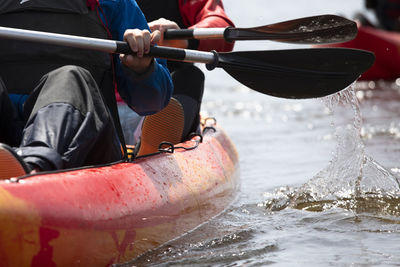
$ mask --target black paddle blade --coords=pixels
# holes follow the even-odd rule
[[[319,15],[321,16],[316,16],[292,20],[284,22],[263,26],[251,28],[227,28],[225,35],[225,39],[233,41],[236,40],[269,40],[288,43],[305,44],[317,44],[338,43],[348,41],[354,39],[358,32],[356,23],[355,22],[339,16],[333,15]]]
[[[221,67],[234,78],[241,83],[258,92],[269,95],[284,98],[299,99],[323,97],[338,92],[352,84],[360,75],[371,67],[375,58],[374,54],[368,51],[342,48],[318,48],[315,49],[277,50],[265,51],[249,51],[226,53],[222,53],[218,54],[219,60],[216,67]]]

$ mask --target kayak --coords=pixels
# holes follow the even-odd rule
[[[377,80],[381,79],[390,80],[396,79],[400,77],[400,32],[391,32],[368,26],[364,26],[360,25],[358,28],[358,33],[355,39],[348,42],[342,43],[318,46],[321,47],[337,47],[354,48],[366,50],[374,52],[376,57],[374,65],[366,72],[361,75],[360,80]]]
[[[108,266],[129,261],[142,254],[184,234],[224,211],[234,201],[239,184],[239,175],[238,154],[233,144],[222,128],[214,123],[204,129],[202,137],[195,137],[166,151],[136,158],[131,162],[121,162],[100,166],[93,166],[70,170],[48,172],[0,181],[0,266]]]

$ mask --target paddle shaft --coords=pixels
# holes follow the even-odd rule
[[[10,28],[6,27],[0,27],[0,37],[10,39],[35,42],[49,44],[59,45],[85,49],[96,50],[109,53],[124,54],[131,54],[132,52],[129,46],[126,42],[77,36],[44,32]],[[216,56],[210,52],[203,52],[194,50],[165,47],[151,47],[149,55],[154,57],[180,61],[195,62],[209,64],[214,62]]]
[[[194,29],[167,29],[164,34],[164,38],[167,39],[199,39],[197,40],[206,39],[226,39],[225,36],[225,32],[230,28],[198,28]]]

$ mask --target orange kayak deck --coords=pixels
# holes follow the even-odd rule
[[[192,150],[177,149],[173,154],[165,153],[137,159],[132,163],[116,163],[107,166],[41,174],[27,177],[16,182],[0,181],[0,266],[107,266],[128,261],[175,238],[191,230],[225,210],[235,198],[239,183],[239,168],[237,151],[231,141],[220,127],[216,127],[216,131],[207,131],[198,147]],[[191,146],[192,140],[181,145]]]

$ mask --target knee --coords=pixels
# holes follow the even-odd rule
[[[205,78],[203,71],[202,71],[196,66],[192,65],[188,65],[178,70],[173,73],[173,78],[182,78],[188,81],[203,82],[204,82]]]
[[[90,71],[82,67],[74,65],[65,65],[50,72],[44,76],[44,80],[45,80],[51,84],[55,85],[59,88],[64,88],[62,87],[68,88],[69,91],[74,90],[81,90],[86,87],[90,91],[98,91],[98,87],[96,82]]]
[[[201,70],[196,66],[192,65],[191,68],[193,73],[195,73],[195,75],[203,80],[205,79],[205,76],[202,70]]]
[[[74,77],[79,76],[85,76],[90,77],[91,75],[89,71],[82,67],[75,65],[67,65],[60,67],[48,73],[49,76],[60,76],[60,75],[64,76],[66,75],[67,77],[70,76]]]
[[[174,95],[181,94],[189,96],[201,102],[202,94],[203,96],[205,76],[203,72],[197,67],[193,65],[189,65],[177,70],[172,73],[172,78],[174,85]]]

